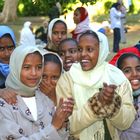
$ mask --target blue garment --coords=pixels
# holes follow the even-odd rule
[[[1,25],[0,28],[0,38],[6,34],[9,34],[11,37],[15,46],[16,46],[16,39],[14,33],[11,28],[7,27],[9,26]]]
[[[0,70],[1,74],[5,77],[7,77],[9,73],[9,64],[0,63]]]

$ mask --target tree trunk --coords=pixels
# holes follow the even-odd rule
[[[5,23],[7,23],[9,21],[14,21],[17,17],[17,12],[16,14],[17,10],[18,0],[5,0],[4,6],[1,14],[0,15],[0,22]]]

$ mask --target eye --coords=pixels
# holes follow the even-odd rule
[[[125,74],[127,74],[131,72],[131,69],[130,68],[127,68],[122,70]]]
[[[53,80],[57,81],[59,78],[58,76],[53,76],[52,79]]]
[[[82,52],[83,49],[82,48],[78,48],[78,51],[81,52]]]
[[[137,72],[140,72],[140,66],[137,66],[136,69]]]
[[[4,51],[5,49],[5,48],[0,46],[0,51]]]
[[[39,64],[37,67],[37,69],[42,69],[42,64]]]
[[[59,52],[59,54],[61,57],[65,55],[65,53],[63,52]]]
[[[89,51],[87,52],[92,52],[94,49],[90,47],[86,49]]]
[[[43,74],[42,77],[43,79],[47,79],[47,75],[45,74]]]
[[[60,34],[65,35],[67,34],[66,31],[64,31]]]
[[[31,68],[30,67],[29,65],[23,65],[23,69],[27,70]]]
[[[11,46],[7,46],[7,49],[10,51],[14,49],[14,46],[12,44]]]
[[[51,33],[55,34],[53,35],[58,35],[58,32],[55,31]]]
[[[73,54],[77,53],[77,49],[73,49],[69,50],[70,53]]]

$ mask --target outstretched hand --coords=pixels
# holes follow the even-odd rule
[[[112,103],[114,97],[115,91],[115,90],[117,87],[117,86],[112,84],[108,85],[107,83],[103,83],[103,87],[99,94],[99,98],[100,102],[104,105],[108,105]]]

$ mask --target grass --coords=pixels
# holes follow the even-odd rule
[[[126,44],[120,44],[120,48],[123,48],[127,47],[132,46],[137,43],[140,39],[140,18],[139,14],[133,15],[135,14],[131,15],[133,14],[128,14],[127,17],[127,21],[126,26],[128,29],[128,33],[126,34],[127,42]],[[30,21],[32,22],[34,27],[36,28],[40,25],[41,25],[45,18],[46,17],[22,17],[18,18],[15,22],[8,23],[8,24],[14,31],[17,39],[17,43],[19,41],[20,31],[22,27],[24,22],[26,21]],[[101,23],[104,21],[108,21],[109,17],[108,15],[101,15],[93,17],[94,21],[94,22]],[[109,41],[110,51],[112,51],[113,37],[112,33],[111,32],[107,34],[108,39]],[[112,58],[113,55],[114,57],[114,53],[110,53],[109,57],[108,58],[108,59]]]

